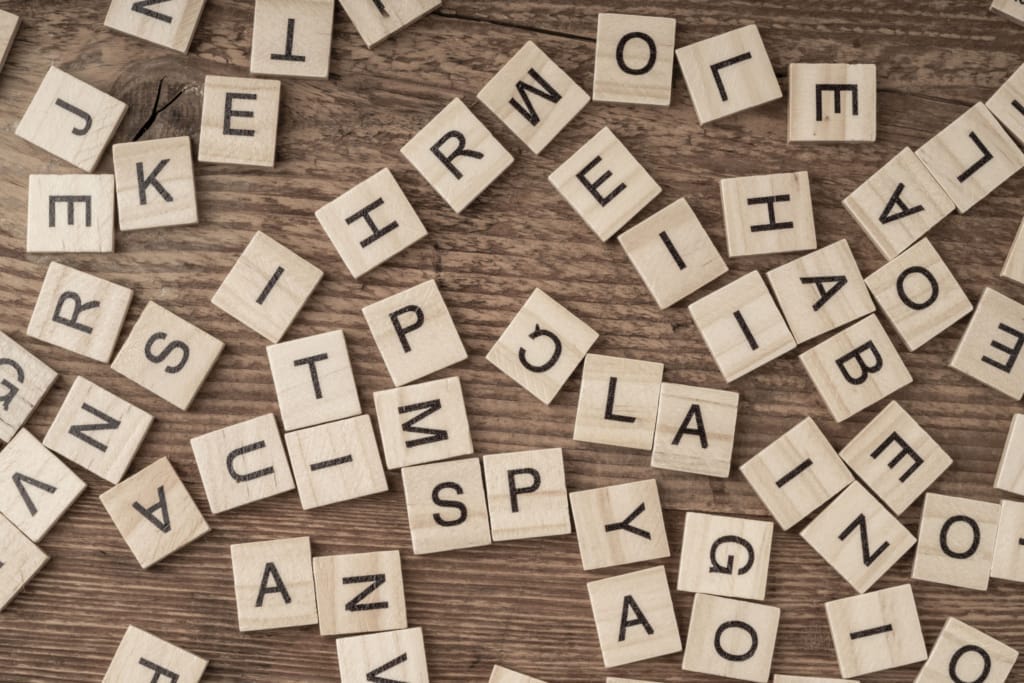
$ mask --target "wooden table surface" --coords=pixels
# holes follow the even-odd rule
[[[247,76],[253,2],[209,1],[189,53],[184,56],[103,28],[107,0],[5,1],[0,4],[25,20],[0,81],[0,326],[62,374],[28,428],[42,437],[75,376],[84,375],[153,413],[157,419],[130,471],[169,456],[205,513],[208,509],[188,439],[277,409],[263,339],[213,307],[209,299],[255,230],[263,230],[324,270],[325,278],[287,335],[291,339],[341,327],[347,334],[363,406],[372,411],[372,392],[392,386],[360,312],[363,306],[430,278],[437,279],[471,357],[446,373],[461,376],[478,454],[562,446],[570,491],[657,477],[673,554],[666,564],[674,585],[685,510],[768,516],[736,468],[806,415],[814,417],[838,449],[877,413],[877,407],[836,425],[792,352],[731,386],[742,393],[733,475],[725,481],[649,468],[649,454],[572,441],[579,384],[578,371],[550,407],[540,404],[483,358],[533,288],[542,287],[600,332],[595,352],[665,362],[665,380],[726,388],[684,306],[659,311],[619,246],[601,243],[548,183],[547,175],[604,125],[612,128],[664,189],[643,216],[685,195],[723,253],[719,178],[806,169],[811,175],[819,245],[847,237],[865,274],[884,261],[843,208],[840,201],[902,147],[918,147],[975,102],[986,99],[1024,59],[1024,29],[986,11],[989,0],[938,0],[928,3],[828,0],[651,0],[641,5],[584,0],[445,0],[444,9],[374,49],[366,49],[341,11],[337,11],[329,82],[284,80],[275,169],[198,163],[199,226],[120,233],[115,254],[59,256],[62,262],[133,288],[135,296],[122,339],[148,300],[156,300],[227,342],[227,349],[189,412],[181,413],[103,365],[26,338],[27,321],[50,256],[24,254],[27,175],[76,171],[14,135],[14,128],[51,63],[131,104],[114,141],[191,134],[195,150],[205,74]],[[106,484],[78,469],[90,487],[42,544],[53,560],[0,617],[0,680],[99,681],[127,625],[132,623],[211,660],[206,681],[337,681],[334,642],[311,627],[246,634],[237,632],[229,544],[310,534],[316,555],[398,548],[403,556],[410,626],[423,626],[432,678],[438,681],[485,681],[495,662],[549,681],[600,681],[605,677],[585,582],[651,565],[583,572],[573,535],[418,557],[412,554],[399,473],[388,473],[391,492],[304,513],[294,492],[209,518],[214,532],[146,572],[140,569],[98,501]],[[679,46],[756,21],[783,86],[790,62],[865,62],[878,64],[878,142],[865,145],[787,145],[784,99],[700,128],[677,68],[670,108],[591,103],[540,157],[533,156],[474,96],[525,40],[533,40],[590,91],[597,13],[606,9],[677,17]],[[946,367],[966,323],[960,322],[918,352],[902,354],[916,381],[895,396],[955,459],[932,490],[993,501],[1001,497],[991,486],[1015,402]],[[453,97],[462,97],[516,157],[514,165],[461,216],[454,214],[399,153],[399,148]],[[391,167],[429,229],[427,238],[356,283],[349,275],[314,217],[315,209],[383,167]],[[766,601],[783,609],[773,671],[839,676],[822,603],[853,592],[795,532],[776,532]],[[988,284],[1022,300],[1024,289],[997,276],[1024,209],[1024,173],[1006,183],[967,215],[947,218],[929,235],[973,301]],[[914,582],[928,645],[950,615],[1024,650],[1023,599],[1018,585],[995,580],[987,593]],[[680,671],[680,654],[619,668],[614,675],[661,681],[714,679]],[[731,271],[707,292],[753,269],[768,270],[793,255],[731,259]],[[909,581],[912,551],[877,585],[882,588]],[[672,591],[679,624],[685,633],[693,596]],[[906,667],[864,681],[911,682],[918,667]],[[900,518],[914,532],[921,516],[918,503]],[[109,152],[97,171],[112,172]]]

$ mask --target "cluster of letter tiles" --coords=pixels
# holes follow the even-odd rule
[[[431,280],[366,307],[362,312],[396,388],[373,394],[384,462],[369,415],[362,412],[342,330],[280,342],[323,272],[263,233],[256,233],[211,301],[265,338],[284,434],[269,414],[192,439],[192,449],[213,515],[295,489],[304,510],[387,491],[385,468],[401,470],[414,553],[425,554],[519,539],[576,533],[584,570],[663,560],[670,553],[655,479],[568,493],[560,448],[472,457],[474,452],[459,377],[419,381],[468,357],[439,289]],[[690,314],[728,383],[814,338],[836,332],[799,356],[830,412],[839,422],[883,400],[913,380],[875,313],[877,303],[911,352],[975,311],[950,365],[1017,400],[1024,396],[1024,306],[989,288],[974,308],[924,234],[955,209],[963,213],[1024,166],[1024,67],[988,100],[975,105],[915,152],[906,148],[844,200],[847,210],[890,262],[864,279],[845,240],[818,249],[806,171],[720,181],[729,256],[810,251],[765,275],[753,271],[690,305]],[[912,578],[983,591],[991,578],[1024,582],[1024,502],[994,504],[925,492],[952,460],[911,415],[893,400],[838,453],[808,417],[739,468],[780,527],[787,531],[816,512],[800,534],[859,594],[825,605],[841,674],[848,678],[927,660],[917,681],[1006,681],[1018,652],[962,622],[950,618],[928,656],[910,584],[867,592],[916,543]],[[86,487],[58,455],[114,485],[99,498],[143,569],[208,533],[208,523],[166,458],[124,478],[153,420],[147,412],[78,376],[42,442],[22,427],[58,376],[10,337],[0,332],[0,440],[8,443],[0,455],[0,609],[12,599],[48,560],[37,544]],[[492,348],[486,359],[547,405],[582,362],[583,368],[574,439],[651,452],[652,467],[728,478],[739,400],[737,393],[662,382],[662,364],[589,353],[599,334],[543,291],[535,290]],[[239,629],[247,631],[315,624],[336,642],[343,681],[428,681],[422,631],[408,626],[398,550],[313,558],[309,537],[232,546]],[[134,293],[125,287],[52,261],[28,326],[28,335],[105,364],[182,410],[187,410],[225,345],[156,302],[149,302],[119,351],[114,349]],[[764,603],[774,523],[690,512],[686,517],[677,589],[695,593],[682,669],[753,681],[768,681],[781,611]],[[27,249],[31,252],[110,252],[116,220],[122,231],[193,224],[198,221],[189,137],[114,145],[114,175],[31,175],[28,194]],[[604,13],[598,19],[593,98],[602,101],[668,105],[675,53],[701,124],[783,97],[757,28],[748,26],[675,50],[676,20]],[[663,565],[588,583],[600,647],[608,668],[683,650]],[[455,211],[463,211],[514,159],[463,102],[456,98],[402,148],[403,154]],[[661,189],[607,127],[549,176],[553,185],[602,241],[617,235]],[[320,209],[316,215],[352,275],[357,279],[427,234],[391,172],[385,168]],[[617,238],[660,307],[672,306],[729,270],[685,200],[679,199]],[[581,111],[591,97],[530,41],[478,92],[479,99],[536,155]],[[17,127],[17,135],[88,172],[96,168],[127,106],[53,66]],[[875,137],[875,66],[795,63],[789,68],[790,141],[872,141]],[[280,81],[210,76],[205,87],[198,161],[273,166]],[[251,66],[253,74],[327,78],[334,0],[256,0]],[[105,680],[199,681],[207,661],[129,626]],[[205,2],[112,1],[105,25],[185,53]],[[339,0],[369,47],[440,6],[440,0]],[[994,486],[1024,496],[1024,414],[1014,416]],[[1001,274],[1024,283],[1024,236],[1018,236]],[[897,519],[922,494],[925,498],[917,538]],[[17,18],[0,11],[0,66],[17,29]],[[495,666],[491,683],[537,681]],[[1019,2],[996,0],[992,9],[1021,17]],[[831,679],[775,675],[779,683]]]

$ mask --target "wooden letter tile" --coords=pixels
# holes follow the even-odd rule
[[[609,668],[678,652],[683,648],[673,606],[665,568],[659,566],[588,583],[587,586],[605,667]]]
[[[0,395],[0,442],[10,441],[14,435],[25,423],[49,391],[57,379],[57,373],[6,334],[0,331]]]
[[[994,487],[998,489],[1019,495],[1024,495],[1024,414],[1015,414],[1012,419],[1005,442],[995,480]]]
[[[0,10],[0,69],[1,71],[13,44],[20,25],[20,17],[4,10]]]
[[[793,676],[780,674],[776,674],[772,679],[773,683],[860,683],[857,681],[848,681],[848,679],[843,679],[829,678],[814,676]]]
[[[990,7],[990,11],[999,14],[1012,21],[1018,24],[1024,25],[1024,6],[1017,0],[993,0]]]
[[[427,554],[491,544],[490,524],[480,458],[466,458],[459,460],[409,467],[402,469],[402,476],[414,554]]]
[[[630,679],[615,677],[607,677],[605,683],[653,683],[649,681],[643,681],[635,679]]]
[[[908,583],[883,590],[828,602],[825,606],[837,658],[842,677],[849,678],[899,667],[926,660],[927,653],[912,589]]]
[[[684,671],[704,673],[735,679],[768,683],[781,613],[778,607],[702,594],[695,597],[687,635],[687,643],[682,666]]]
[[[583,568],[589,570],[664,558],[670,554],[656,479],[651,479],[571,493],[570,500]]]
[[[19,431],[6,447],[0,452],[0,513],[16,526],[26,536],[35,543],[39,543],[86,488],[86,484],[69,468],[48,450],[26,429]]]
[[[338,0],[367,47],[372,47],[426,15],[441,7],[442,0]]]
[[[1010,249],[1007,255],[1000,274],[1003,277],[1019,283],[1024,284],[1024,220],[1022,220]]]
[[[114,251],[115,214],[114,205],[114,175],[29,175],[28,210],[26,229],[26,252],[31,253],[108,253]]]
[[[1024,346],[1024,329],[1019,321],[1024,317],[1024,305],[990,288],[985,288],[978,302],[973,316],[950,362],[950,366],[986,385],[1018,401],[1024,396],[1024,363],[1017,363]]]
[[[123,683],[129,681],[159,681],[167,679],[176,683],[199,683],[208,665],[208,661],[133,626],[129,626],[124,635],[103,679],[103,683]]]
[[[207,75],[205,79],[198,160],[204,162],[273,167],[275,162],[281,83],[276,80],[227,77]]]
[[[161,227],[192,225],[198,223],[198,213],[190,138],[186,136],[116,144],[111,149],[117,183],[118,221],[122,231]]]
[[[723,478],[729,477],[738,411],[739,393],[679,384],[662,383],[651,463],[651,467]]]
[[[344,635],[396,630],[408,628],[402,568],[399,550],[319,557],[312,559],[321,635]]]
[[[659,363],[607,356],[590,353],[585,357],[573,436],[573,440],[645,450],[652,449],[658,413],[658,405],[664,366]]]
[[[789,64],[789,121],[788,142],[875,142],[876,135],[876,66],[872,64]]]
[[[474,453],[466,410],[459,378],[453,377],[377,392],[373,395],[385,461],[388,468],[393,469],[443,460]]]
[[[318,620],[310,540],[308,536],[231,545],[231,553],[238,617],[240,632],[246,632],[316,624]]]
[[[1019,655],[1018,651],[994,638],[954,618],[948,618],[924,666],[914,683],[946,683],[950,681],[982,681],[986,683],[1006,683]]]
[[[1001,504],[1000,516],[993,555],[992,565],[990,574],[992,578],[1024,583],[1024,503],[1004,500]]]
[[[673,54],[675,47],[676,19],[626,14],[600,13],[598,19],[593,91],[595,101],[659,105],[669,105],[671,100],[673,65]]]
[[[206,0],[180,0],[169,5],[165,2],[160,3],[158,8],[154,2],[138,2],[134,0],[112,0],[104,22],[107,27],[171,49],[183,53],[187,52],[198,24]]]
[[[1006,129],[1014,139],[1019,142],[1024,141],[1024,113],[1021,109],[1024,98],[1024,65],[1021,65],[986,102],[986,106]],[[1017,5],[1017,11],[1024,21],[1024,5],[1017,0],[1013,0],[1012,4]]]
[[[766,588],[773,532],[773,522],[691,512],[686,514],[677,589],[682,591],[756,600],[764,600]]]
[[[494,665],[488,683],[545,683],[544,681],[519,673],[498,665]]]
[[[285,432],[358,415],[362,410],[343,330],[335,330],[266,347]]]
[[[13,524],[0,514],[0,613],[14,599],[49,560],[47,554],[21,533]]]
[[[562,453],[560,448],[549,449],[489,455],[483,458],[483,462],[492,537],[495,542],[562,535],[572,532]]]
[[[1000,514],[1000,505],[975,500],[930,493],[926,495],[918,534],[919,538],[912,573],[913,579],[978,590],[987,590],[988,586]]]
[[[250,72],[255,74],[327,79],[329,74],[334,8],[334,0],[257,0],[255,5]]]
[[[336,642],[341,678],[341,683],[362,683],[375,680],[384,681],[393,680],[408,683],[429,683],[429,678],[422,629],[412,628],[403,630],[340,638]]]
[[[721,179],[720,187],[729,256],[733,257],[813,250],[817,244],[808,172],[799,172]]]

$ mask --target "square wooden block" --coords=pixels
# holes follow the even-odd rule
[[[676,20],[672,18],[628,14],[600,13],[598,18],[593,86],[594,101],[658,105],[670,105],[672,91],[673,53],[675,48]]]
[[[0,386],[3,390],[0,400],[0,442],[8,442],[25,423],[49,391],[58,377],[57,373],[5,333],[0,330]]]
[[[171,49],[183,53],[187,53],[205,4],[205,0],[181,0],[172,4],[148,2],[138,2],[134,0],[112,0],[104,22],[107,27]]]
[[[789,66],[789,119],[788,142],[874,142],[876,138],[876,66],[872,64],[791,64]]]
[[[779,674],[775,674],[771,681],[774,683],[860,683],[856,681],[849,681],[845,679],[828,678],[815,676],[795,676]]]
[[[528,41],[492,78],[479,92],[477,98],[495,114],[533,153],[538,154],[563,130],[590,101],[589,95],[560,67],[552,60],[532,41]]]
[[[726,382],[731,382],[783,355],[796,347],[796,343],[760,272],[752,271],[727,285],[703,297],[689,306],[689,312]]]
[[[49,556],[19,531],[16,526],[0,514],[0,612],[19,594],[49,560]]]
[[[602,241],[608,241],[661,192],[661,187],[607,126],[600,131],[549,175],[549,181],[559,193]]]
[[[550,404],[598,338],[598,333],[570,311],[540,289],[535,289],[488,353],[488,361],[545,404]]]
[[[283,425],[286,431],[308,427],[358,415],[362,410],[343,330],[336,330],[269,346],[267,353]]]
[[[77,377],[69,390],[61,407],[44,438],[46,447],[114,485],[120,482],[142,444],[153,421],[152,415],[83,377]]]
[[[426,15],[441,7],[442,0],[348,0],[338,0],[367,47],[372,47]]]
[[[539,450],[488,455],[483,458],[483,463],[492,538],[495,542],[562,535],[572,532],[564,469],[562,448]]]
[[[193,438],[191,445],[202,480],[211,512],[216,514],[282,493],[293,490],[295,486],[285,450],[278,429],[274,415],[268,414]]]
[[[244,632],[318,624],[318,617],[312,561],[310,537],[292,538],[232,545],[231,554],[239,627]]]
[[[169,460],[164,457],[100,495],[100,500],[141,567],[146,569],[208,533],[210,528],[188,491],[178,476]]]
[[[685,199],[681,198],[619,235],[618,240],[658,305],[663,311],[729,271],[725,261]]]
[[[343,635],[395,630],[408,628],[402,568],[399,550],[318,557],[312,560],[321,635]]]
[[[334,9],[334,0],[257,0],[255,4],[250,65],[250,72],[256,74],[327,79],[329,75]]]
[[[643,681],[635,679],[630,679],[615,677],[608,677],[605,679],[605,683],[653,683],[649,681]]]
[[[686,516],[677,589],[682,591],[756,600],[763,600],[765,596],[773,533],[773,522],[692,512],[688,512]]]
[[[473,447],[466,410],[459,378],[453,377],[373,393],[374,401],[386,466],[393,469],[443,460],[473,453]]]
[[[729,477],[735,435],[739,397],[739,393],[678,384],[662,382],[651,462],[651,467],[723,478]]]
[[[1,71],[7,58],[13,44],[20,25],[20,17],[4,10],[0,10],[0,69]]]
[[[226,77],[209,75],[205,78],[198,159],[202,162],[271,167],[275,164],[281,85],[279,80]]]
[[[987,590],[988,586],[1000,514],[1000,505],[970,499],[930,493],[925,496],[912,575],[913,579],[978,590]]]
[[[700,124],[704,125],[727,116],[782,98],[782,92],[757,26],[752,24],[682,47],[675,52]]]
[[[428,232],[390,170],[385,168],[322,207],[315,213],[318,220],[353,277],[359,278],[425,237]]]
[[[28,212],[26,227],[26,252],[31,253],[109,253],[114,251],[115,214],[114,201],[114,175],[29,175]]]
[[[114,370],[182,410],[187,410],[225,347],[221,341],[154,302],[149,301],[112,364]]]
[[[927,653],[912,589],[908,583],[891,588],[832,601],[825,604],[826,612],[840,670],[843,677],[848,678],[900,667],[925,660]]]
[[[1015,140],[1019,142],[1024,141],[1024,94],[1024,65],[1022,65],[1000,86],[986,102],[986,106]],[[1013,2],[1024,20],[1024,5],[1014,0]]]
[[[659,566],[588,583],[588,591],[605,667],[609,668],[679,652],[683,648],[673,606],[665,568]]]
[[[1024,284],[1024,220],[1022,220],[1009,251],[1005,259],[1000,275],[1003,277],[1019,283]]]
[[[427,554],[488,545],[492,542],[484,482],[479,458],[466,458],[459,460],[408,467],[402,469],[402,476],[414,554]]]
[[[456,213],[461,213],[513,163],[513,157],[463,102],[457,98],[452,101],[408,142],[401,148],[401,152]]]
[[[142,630],[130,625],[126,631],[103,679],[103,683],[121,683],[127,681],[160,681],[165,678],[176,683],[199,683],[208,665],[208,661]]]
[[[590,353],[585,357],[573,436],[573,440],[645,450],[651,450],[654,438],[664,365],[660,363],[621,358]]]
[[[1016,0],[993,0],[990,6],[990,11],[1001,15],[1017,24],[1024,25],[1024,7]]]
[[[1002,642],[954,618],[948,618],[930,653],[929,657],[914,683],[944,683],[950,681],[983,681],[987,683],[1006,683],[1019,655],[1018,651]]]
[[[174,226],[193,225],[199,222],[190,138],[186,136],[116,144],[111,148],[117,185],[118,221],[122,231]]]
[[[1001,504],[1000,516],[997,532],[990,575],[992,578],[1024,583],[1024,502],[1004,500]]]
[[[980,297],[971,320],[962,337],[949,366],[1018,401],[1024,396],[1024,363],[1017,362],[1024,345],[1024,327],[1018,322],[1024,318],[1024,305],[990,288],[985,288]]]
[[[51,65],[15,131],[17,136],[87,172],[91,172],[98,164],[127,110],[127,104]]]
[[[659,559],[668,557],[669,549],[656,479],[650,479],[570,493],[570,501],[583,568],[589,570]]]
[[[68,467],[49,451],[27,429],[20,430],[0,453],[0,514],[15,525],[31,541],[38,543],[60,519],[86,488],[86,484]]]
[[[1024,495],[1024,414],[1015,414],[1012,419],[1005,441],[994,484],[995,488],[1019,495]]]
[[[336,640],[336,646],[342,683],[363,683],[367,681],[401,681],[411,683],[429,683],[429,678],[422,629],[413,628],[403,630],[342,638]]]
[[[133,296],[132,290],[79,270],[51,261],[39,293],[27,330],[29,336],[103,363],[110,361]]]
[[[545,682],[527,675],[516,672],[496,664],[492,670],[489,678],[488,683],[545,683]]]
[[[721,179],[720,187],[729,256],[733,257],[814,250],[817,246],[816,234],[808,172],[800,172]]]
[[[767,683],[769,679],[781,610],[772,606],[708,595],[698,594],[694,600],[687,636],[687,644],[682,665],[684,671],[704,673],[735,679]]]

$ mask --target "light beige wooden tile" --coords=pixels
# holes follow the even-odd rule
[[[840,456],[856,474],[895,514],[900,515],[927,490],[952,463],[952,459],[932,437],[896,401],[892,401],[840,450]]]
[[[154,681],[158,683],[165,679],[178,683],[199,683],[208,665],[208,661],[142,630],[130,625],[126,631],[103,679],[103,683],[125,683],[129,681]]]
[[[273,414],[268,414],[190,439],[191,445],[202,480],[211,512],[216,514],[282,493],[293,490],[295,486],[285,450]]]
[[[329,75],[334,8],[334,0],[257,0],[255,4],[252,43],[250,58],[250,72],[255,74],[326,79]]]
[[[643,681],[635,679],[630,679],[614,677],[607,677],[605,683],[653,683],[649,681]]]
[[[720,187],[729,256],[733,257],[814,250],[817,244],[808,172],[799,172],[721,179]]]
[[[855,482],[851,484],[805,527],[801,535],[858,593],[864,593],[901,558],[915,544],[915,538],[885,507],[860,484]]]
[[[0,69],[1,71],[12,47],[20,25],[20,17],[8,11],[0,10]]]
[[[729,271],[725,261],[685,199],[681,198],[619,235],[619,242],[660,308],[666,309]]]
[[[1016,0],[992,0],[990,7],[990,11],[999,14],[1012,21],[1019,24],[1024,25],[1024,7]]]
[[[761,274],[755,270],[690,304],[689,312],[725,380],[731,382],[781,356],[796,347],[796,343]]]
[[[41,287],[27,330],[29,336],[103,363],[110,362],[133,295],[132,290],[79,270],[51,261]]]
[[[422,629],[416,628],[343,638],[336,641],[342,683],[361,683],[375,679],[380,681],[395,680],[407,683],[429,683],[428,667],[425,652]]]
[[[600,13],[598,18],[593,87],[594,101],[658,105],[669,106],[672,92],[673,54],[675,48],[676,20],[672,18],[630,14]]]
[[[362,410],[343,330],[335,330],[269,346],[267,352],[283,425],[286,431],[308,427],[358,415]]]
[[[1015,282],[1024,284],[1024,220],[1022,220],[1010,249],[1006,257],[1000,275]]]
[[[914,683],[945,683],[949,681],[983,681],[987,683],[1006,683],[1020,653],[1006,644],[954,618],[948,618],[926,662]]]
[[[583,568],[589,570],[665,558],[670,554],[657,484],[655,478],[570,493],[570,501]]]
[[[777,607],[709,595],[699,594],[695,597],[688,629],[687,644],[682,665],[684,671],[706,673],[727,678],[768,683],[773,658],[781,610]]]
[[[395,386],[404,385],[465,360],[468,356],[436,281],[430,280],[362,308],[362,313]]]
[[[399,550],[317,557],[312,560],[321,635],[343,635],[395,630],[408,628],[403,577]]]
[[[401,152],[456,213],[460,213],[474,201],[480,194],[504,173],[513,162],[513,157],[464,103],[461,99],[455,98],[401,148]]]
[[[68,392],[60,409],[44,438],[44,444],[59,455],[113,484],[120,482],[142,444],[153,422],[152,415],[83,377],[77,377]]]
[[[354,279],[359,278],[425,237],[427,232],[419,217],[389,169],[385,168],[322,207],[316,213],[317,218]]]
[[[4,332],[0,331],[0,413],[0,442],[10,441],[14,435],[25,423],[56,381],[58,374]]]
[[[608,241],[661,192],[661,187],[607,126],[601,130],[547,177],[549,182],[602,241]]]
[[[479,457],[408,467],[401,470],[414,554],[420,555],[488,545],[492,542],[484,483]]]
[[[451,377],[374,393],[374,402],[386,466],[393,469],[443,460],[473,453],[473,446],[459,377]]]
[[[372,47],[442,6],[442,0],[338,0],[367,47]]]
[[[198,159],[202,162],[271,167],[275,164],[281,83],[277,80],[229,77],[207,75],[205,79]]]
[[[562,448],[547,449],[488,455],[483,457],[483,464],[492,537],[495,542],[562,535],[572,533],[564,469]]]
[[[193,225],[198,222],[198,213],[190,138],[186,136],[116,144],[112,148],[114,171],[117,182],[118,223],[122,231],[162,227]]]
[[[693,512],[687,512],[685,521],[677,588],[682,591],[756,600],[764,600],[766,588],[773,533],[773,522]]]
[[[388,485],[369,415],[360,416],[294,431],[285,435],[288,454],[303,509],[310,509],[387,491]]]
[[[912,573],[913,579],[978,590],[987,590],[1000,514],[1000,505],[971,499],[928,493],[925,498],[918,534],[918,543]]]
[[[31,541],[38,543],[60,519],[86,488],[86,484],[69,468],[47,449],[27,429],[21,429],[0,453],[0,514],[14,524]]]
[[[477,98],[489,109],[534,153],[539,154],[575,117],[590,101],[589,95],[532,41],[528,41],[478,93]]]
[[[104,22],[107,27],[171,49],[183,53],[187,53],[205,4],[205,0],[181,0],[172,4],[147,2],[137,2],[133,0],[112,0]]]
[[[19,594],[49,560],[47,554],[21,533],[10,521],[0,514],[0,612]]]
[[[182,410],[187,410],[222,352],[224,345],[221,341],[154,302],[149,301],[112,364],[113,369]]]
[[[656,425],[664,364],[588,353],[584,362],[573,440],[645,450],[652,449]]]
[[[845,679],[828,678],[815,676],[794,676],[777,674],[772,679],[773,683],[860,683],[857,681],[849,681]]]
[[[724,478],[729,476],[735,435],[739,397],[738,393],[680,384],[662,383],[651,463],[652,467]]]
[[[312,561],[311,546],[309,536],[231,545],[231,553],[239,627],[244,632],[318,624],[318,617]]]
[[[214,305],[274,343],[280,341],[319,283],[323,275],[321,270],[262,232],[256,232],[211,300]]]
[[[546,683],[539,679],[513,671],[499,665],[495,665],[492,670],[488,683]]]
[[[14,133],[25,140],[87,172],[93,172],[127,110],[126,104],[56,67],[51,65]]]
[[[1024,305],[990,288],[984,288],[969,324],[950,362],[950,366],[986,385],[1016,400],[1024,398],[1024,363],[1018,363],[1019,356],[1024,347],[1024,331],[1018,321],[1024,318]]]
[[[208,533],[211,529],[168,459],[164,457],[102,494],[100,500],[141,567],[147,569],[177,551]]]
[[[996,90],[986,102],[986,106],[1014,139],[1019,142],[1024,141],[1024,100],[1024,65],[1022,65]],[[1024,6],[1019,5],[1022,17],[1024,17]]]
[[[997,532],[990,575],[992,578],[1024,583],[1024,502],[1004,500],[1001,504],[1000,516]]]
[[[28,212],[26,226],[26,252],[31,253],[109,253],[114,251],[115,214],[114,199],[114,175],[29,175]]]
[[[587,587],[605,667],[609,668],[679,652],[683,648],[673,606],[665,568],[658,566],[588,583]]]
[[[876,66],[872,64],[851,64],[829,63],[825,64],[791,63],[789,67],[788,142],[874,142],[876,138]]]
[[[1005,441],[994,484],[995,488],[1019,495],[1024,495],[1024,414],[1015,414],[1012,418]]]
[[[824,604],[840,670],[844,679],[895,668],[926,660],[927,653],[912,589],[909,583],[865,594],[831,601]]]

